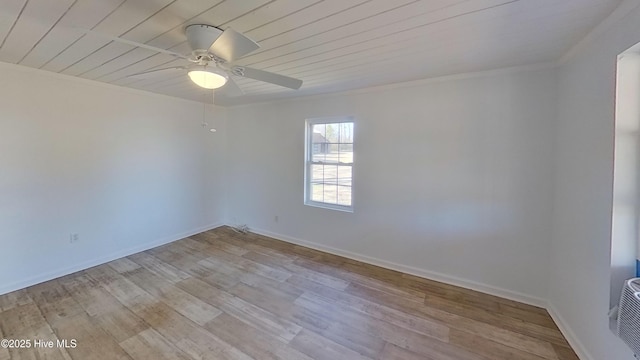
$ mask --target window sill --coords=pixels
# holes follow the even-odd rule
[[[323,203],[311,201],[306,201],[303,205],[319,208],[331,210],[335,210],[350,213],[354,213],[353,207],[349,207],[340,205]]]

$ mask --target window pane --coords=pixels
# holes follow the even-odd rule
[[[352,163],[353,161],[353,144],[340,144],[339,149],[340,150],[339,155],[339,162],[344,163]]]
[[[324,178],[324,165],[312,165],[311,168],[311,182],[322,182]]]
[[[343,153],[353,152],[353,144],[351,143],[341,143],[339,147],[340,152]]]
[[[339,158],[339,145],[337,144],[328,144],[327,148],[328,152],[327,150],[325,161],[329,163],[337,163]]]
[[[311,124],[308,129],[310,133],[307,143],[309,154],[307,161],[313,163],[307,165],[308,173],[306,179],[309,192],[307,200],[317,202],[348,207],[352,207],[352,188],[353,182],[352,178],[353,150],[353,122],[333,122],[326,123]]]
[[[314,134],[315,133],[321,134],[324,139],[325,137],[326,129],[326,125],[324,124],[315,124],[312,126],[312,130]]]
[[[338,168],[338,172],[337,181],[338,185],[352,186],[352,167],[350,166],[339,166]]]
[[[324,168],[324,178],[323,182],[326,184],[337,184],[338,176],[338,166],[336,165],[325,165]]]
[[[324,189],[324,185],[321,183],[319,184],[311,184],[311,199],[312,201],[323,202],[324,200],[323,193]]]
[[[352,143],[353,141],[353,123],[349,122],[347,123],[341,123],[340,125],[339,138],[339,142],[342,143]]]
[[[338,186],[338,198],[337,204],[347,206],[351,206],[352,204],[352,188],[349,186]]]
[[[312,160],[315,161],[321,162],[325,161],[325,155],[328,151],[328,145],[329,143],[324,135],[325,135],[326,128],[325,124],[317,124],[312,126],[311,143],[311,150]]]
[[[312,161],[317,162],[325,162],[326,144],[317,143],[313,143],[312,146],[311,150],[312,156]]]
[[[326,124],[326,129],[325,137],[329,143],[338,143],[339,141],[340,124],[338,123],[334,123],[332,124]]]
[[[337,185],[333,185],[325,184],[324,187],[324,198],[323,202],[327,203],[336,204],[337,204],[337,190],[338,186]]]

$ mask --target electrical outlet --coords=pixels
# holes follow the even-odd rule
[[[69,242],[72,243],[78,242],[79,240],[79,234],[77,233],[71,233],[69,238]]]

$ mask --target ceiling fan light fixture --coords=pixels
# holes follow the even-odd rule
[[[210,89],[216,89],[221,87],[227,83],[228,77],[226,74],[222,74],[211,70],[192,70],[188,72],[188,75],[193,82],[197,85],[203,88]]]

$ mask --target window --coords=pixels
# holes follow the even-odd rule
[[[324,118],[307,120],[306,133],[305,172],[305,204],[340,210],[353,211],[353,198],[352,194],[353,178],[353,155],[354,123],[352,117],[342,118]]]

